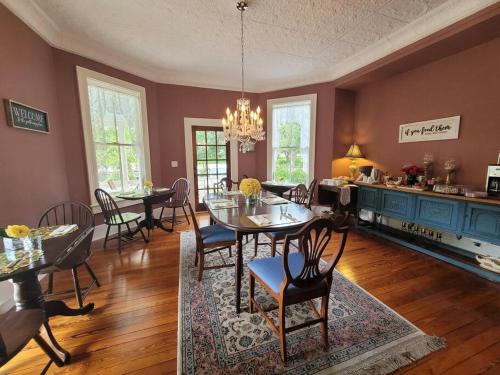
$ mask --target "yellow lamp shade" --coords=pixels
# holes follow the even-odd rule
[[[359,147],[356,143],[353,143],[349,148],[345,156],[345,157],[353,159],[360,158],[364,157]]]

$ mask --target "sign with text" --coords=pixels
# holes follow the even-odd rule
[[[48,133],[49,131],[48,116],[46,112],[40,110],[12,100],[4,99],[5,108],[8,122],[10,126],[39,132]]]
[[[460,116],[455,116],[444,118],[400,125],[399,132],[399,143],[417,142],[437,140],[458,139],[460,122]]]

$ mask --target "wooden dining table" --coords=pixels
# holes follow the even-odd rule
[[[45,319],[39,333],[45,340],[49,346],[45,351],[59,367],[70,362],[70,353],[61,347],[52,333],[49,323],[49,319],[54,316],[73,316],[89,314],[94,308],[94,303],[89,303],[81,308],[70,308],[62,300],[45,300],[38,275],[42,269],[56,268],[80,246],[90,246],[94,229],[93,226],[88,226],[62,236],[39,241],[43,255],[38,260],[30,262],[27,266],[20,268],[8,273],[0,273],[0,281],[11,280],[14,286],[14,298],[17,310],[32,309],[42,309],[45,313]],[[2,240],[0,238],[0,252],[8,253]]]
[[[236,195],[232,191],[229,196],[224,193],[211,194],[207,195],[204,200],[212,221],[235,232],[236,244],[236,263],[235,277],[236,299],[236,312],[239,314],[241,310],[241,281],[243,273],[243,237],[248,234],[256,234],[268,232],[298,230],[306,223],[310,221],[314,218],[314,214],[308,209],[298,204],[291,202],[283,203],[288,206],[286,216],[290,216],[296,221],[282,220],[281,204],[267,204],[259,199],[253,204],[247,204],[244,197],[240,194]],[[233,208],[215,208],[210,203],[218,199],[225,199],[234,200],[237,206]],[[263,226],[258,225],[248,217],[256,215],[267,215],[273,225]],[[263,199],[267,196],[271,196],[271,194],[263,194]]]
[[[283,194],[298,185],[297,184],[283,182],[269,181],[265,181],[261,183],[262,188],[267,191],[275,194],[283,198]]]
[[[139,227],[134,230],[133,235],[139,232],[140,228],[146,228],[148,232],[147,236],[148,242],[150,237],[150,232],[156,227],[168,232],[173,232],[172,228],[165,227],[160,220],[154,217],[153,212],[153,205],[163,203],[169,200],[175,193],[175,189],[165,188],[166,189],[149,191],[143,190],[135,191],[127,193],[118,194],[117,198],[128,200],[142,200],[145,208],[145,219],[139,223]]]

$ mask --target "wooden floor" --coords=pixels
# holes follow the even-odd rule
[[[95,302],[96,308],[88,317],[51,318],[51,325],[59,343],[73,355],[71,364],[61,369],[52,364],[48,373],[93,374],[167,374],[176,372],[177,311],[178,291],[179,233],[167,234],[157,230],[150,244],[146,246],[138,240],[127,247],[120,256],[112,245],[107,251],[96,249],[91,264],[102,284],[101,288],[92,291],[87,300]],[[424,255],[363,234],[351,233],[345,252],[338,266],[338,270],[429,334],[446,337],[449,347],[430,356],[402,372],[412,374],[500,374],[500,287],[476,276]],[[32,341],[17,357],[0,370],[1,374],[38,374],[47,362],[47,357]],[[55,277],[56,288],[66,289],[72,286],[69,273]],[[178,230],[189,229],[187,225],[181,225]],[[208,217],[202,216],[199,221],[206,222]],[[74,299],[69,299],[70,304],[75,305]]]

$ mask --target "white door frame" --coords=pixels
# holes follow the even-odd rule
[[[191,118],[185,117],[184,122],[185,147],[186,153],[186,172],[187,178],[191,183],[192,188],[190,192],[189,199],[194,209],[195,209],[194,183],[195,181],[194,177],[192,133],[192,127],[195,126],[218,127],[222,128],[221,119]],[[232,140],[230,143],[230,167],[231,179],[238,179],[238,148],[237,141]]]

